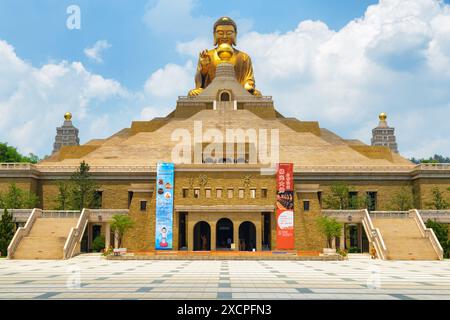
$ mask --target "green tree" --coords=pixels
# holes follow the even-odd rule
[[[433,209],[439,210],[443,210],[448,209],[450,205],[449,202],[445,199],[443,194],[439,189],[438,187],[433,187],[432,190],[433,197],[432,198],[432,202],[428,202],[427,205],[428,206]]]
[[[29,156],[24,156],[18,152],[16,148],[7,145],[7,143],[0,143],[0,162],[12,163],[16,162],[19,163],[21,162],[36,163],[40,160],[39,157],[31,153],[30,152]]]
[[[335,218],[331,218],[326,216],[321,216],[317,218],[317,223],[319,227],[326,238],[327,240],[328,249],[332,247],[332,242],[335,237],[339,237],[341,235],[341,231],[343,227],[342,223],[337,222]]]
[[[340,210],[353,209],[367,208],[369,199],[367,196],[358,196],[357,194],[351,187],[344,183],[341,182],[333,184],[330,188],[331,193],[324,196],[324,201],[325,207],[328,209]]]
[[[449,232],[447,224],[439,223],[435,221],[429,219],[426,223],[426,227],[429,228],[433,229],[434,232],[444,251],[444,258],[449,258],[450,256],[450,242],[448,234]]]
[[[1,215],[0,226],[0,252],[1,256],[7,256],[7,249],[11,241],[14,236],[15,230],[15,225],[13,216],[5,207],[3,214]]]
[[[38,196],[32,192],[27,192],[17,187],[15,183],[11,183],[6,194],[0,194],[0,208],[19,209],[31,209],[37,207],[39,200]]]
[[[70,184],[66,182],[62,181],[58,182],[58,188],[57,205],[56,210],[69,210],[73,209],[71,205],[72,204],[70,196],[71,195],[71,191]]]
[[[409,210],[413,208],[413,198],[411,192],[409,192],[407,188],[403,187],[398,191],[398,192],[394,194],[390,201],[390,209],[394,211],[405,211]]]
[[[112,232],[117,232],[118,236],[118,244],[120,248],[122,245],[122,241],[124,234],[134,226],[134,221],[127,215],[115,215],[112,217],[111,228]]]
[[[92,208],[96,205],[95,200],[96,191],[98,187],[97,183],[91,178],[90,169],[89,165],[83,161],[80,165],[76,172],[71,176],[71,183],[72,185],[70,195],[73,208],[80,211],[84,208]]]

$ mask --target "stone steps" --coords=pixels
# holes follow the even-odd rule
[[[388,260],[438,260],[438,257],[431,243],[428,238],[423,237],[417,224],[413,218],[390,218],[372,218],[373,225],[380,230],[382,236],[388,251],[387,256]]]
[[[22,239],[18,246],[14,254],[13,259],[19,259],[28,260],[41,259],[50,260],[63,259],[63,248],[71,228],[76,226],[78,219],[70,218],[37,218],[28,236]]]

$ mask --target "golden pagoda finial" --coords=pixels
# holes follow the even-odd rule
[[[379,117],[380,121],[385,121],[387,118],[387,114],[385,112],[381,112],[383,113],[380,113]]]
[[[64,117],[66,121],[70,121],[72,118],[72,114],[70,112],[66,112],[64,115]]]

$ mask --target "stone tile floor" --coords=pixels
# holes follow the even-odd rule
[[[347,261],[147,261],[109,261],[95,255],[82,255],[67,261],[25,261],[0,259],[0,299],[193,299],[249,299],[253,300],[272,299],[388,299],[392,300],[429,299],[450,299],[450,260],[442,261],[387,261],[373,260],[363,255],[354,255]]]

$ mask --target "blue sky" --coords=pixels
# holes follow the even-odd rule
[[[125,127],[129,127],[132,120],[148,119],[166,114],[174,107],[177,96],[182,95],[192,86],[197,52],[212,45],[212,24],[219,16],[228,15],[236,20],[239,28],[238,48],[249,53],[254,61],[257,84],[264,94],[273,96],[278,110],[287,116],[293,116],[303,120],[318,120],[321,126],[332,130],[345,138],[356,139],[369,143],[371,130],[377,123],[377,115],[383,111],[388,112],[390,124],[396,127],[400,151],[406,156],[430,156],[434,153],[450,155],[449,129],[442,120],[450,116],[450,96],[447,89],[450,82],[450,71],[447,66],[450,58],[450,11],[446,3],[433,0],[319,0],[254,1],[146,0],[121,1],[117,0],[75,1],[47,0],[26,1],[1,0],[0,5],[0,111],[11,113],[0,121],[0,139],[18,147],[24,153],[32,152],[42,156],[51,152],[56,126],[60,126],[63,112],[72,111],[83,143],[94,138],[104,138]],[[66,26],[67,6],[77,4],[81,10],[81,30],[69,30]],[[41,138],[37,144],[34,137],[37,133]]]
[[[13,44],[19,56],[37,66],[58,60],[81,61],[91,70],[108,78],[114,78],[129,88],[137,89],[153,71],[170,62],[181,63],[183,58],[175,51],[175,43],[182,41],[187,41],[198,34],[205,33],[203,29],[193,30],[188,34],[184,33],[167,35],[147,29],[143,20],[145,8],[152,5],[155,1],[142,0],[124,1],[115,0],[77,1],[45,0],[28,1],[26,5],[19,1],[9,0],[1,0],[0,5],[0,38]],[[304,1],[292,0],[280,2],[264,1],[243,2],[238,0],[228,1],[194,1],[193,16],[203,16],[218,17],[225,15],[250,20],[251,30],[265,33],[278,31],[285,32],[296,27],[300,21],[308,19],[325,21],[332,29],[339,29],[351,20],[362,15],[368,5],[376,3],[377,1],[357,0],[334,0]],[[99,39],[106,39],[115,49],[105,53],[103,64],[92,63],[83,53],[84,48],[92,45]],[[72,4],[77,4],[81,10],[81,30],[68,30],[65,25],[67,17],[66,8]],[[205,31],[210,32],[210,27]]]

